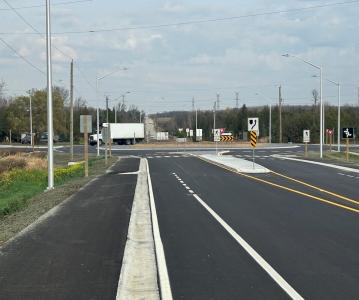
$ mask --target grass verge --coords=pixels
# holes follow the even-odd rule
[[[117,160],[117,157],[112,157],[109,161],[106,167],[103,159],[97,159],[91,160],[89,167],[90,175],[87,179],[83,177],[83,172],[80,170],[64,177],[61,174],[57,179],[57,185],[55,189],[50,191],[44,192],[47,185],[45,173],[45,184],[42,180],[40,185],[34,184],[34,181],[27,181],[28,177],[19,184],[27,185],[27,189],[21,189],[16,186],[12,188],[13,191],[17,191],[20,200],[16,200],[11,214],[0,215],[0,246],[23,229],[32,223],[43,214],[66,199],[70,196],[75,193],[83,186],[98,175],[102,175],[109,166]],[[43,179],[43,175],[35,174],[40,177],[35,180]],[[3,196],[1,190],[0,197],[1,201]]]

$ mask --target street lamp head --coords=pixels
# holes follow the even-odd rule
[[[288,54],[282,54],[283,57],[290,57],[290,55]]]

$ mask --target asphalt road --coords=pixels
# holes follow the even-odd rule
[[[32,230],[0,249],[0,299],[87,299],[114,299],[117,291],[117,287],[127,235],[130,213],[137,179],[137,175],[117,175],[121,173],[138,171],[139,159],[127,159],[119,162],[112,168],[112,172],[101,177],[87,186],[61,207],[55,214],[50,216]]]
[[[273,271],[280,275],[287,285],[304,298],[313,299],[355,299],[359,293],[359,235],[359,208],[358,175],[325,167],[274,158],[272,154],[293,155],[303,148],[257,149],[257,162],[271,169],[275,173],[255,175],[241,175],[210,164],[190,155],[185,149],[154,149],[132,150],[127,147],[115,147],[113,154],[121,156],[139,156],[148,158],[161,235],[174,299],[289,299],[282,282],[274,278]],[[118,173],[138,171],[139,158],[124,158],[113,171],[81,191],[56,214],[0,251],[0,299],[114,299],[120,272],[130,213],[137,175],[118,175]],[[269,264],[271,272],[253,259],[253,253],[248,250],[236,235],[242,239]],[[241,158],[250,159],[252,151],[248,149],[235,149],[230,153]]]
[[[310,299],[355,299],[359,293],[359,258],[357,254],[359,249],[359,221],[358,214],[323,202],[235,174],[192,157],[149,159],[151,173],[160,226],[174,299],[278,299],[288,297],[269,275],[258,265],[198,201],[191,192],[192,191],[208,205],[237,233],[255,249],[302,297]],[[267,180],[275,180],[278,184],[318,196],[318,191],[314,192],[310,188],[292,183],[284,178],[278,178],[274,175],[259,175],[255,178]],[[347,178],[341,177],[332,181],[333,186],[340,180],[346,184]],[[311,168],[312,177],[316,176],[316,168]],[[189,190],[177,179],[176,175],[187,185]]]

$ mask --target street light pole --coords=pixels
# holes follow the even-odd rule
[[[335,82],[331,80],[327,79],[326,79],[328,82],[332,83],[337,86],[338,106],[338,115],[337,119],[338,123],[337,128],[337,151],[340,152],[340,135],[341,117],[341,87],[339,82]]]
[[[53,158],[53,109],[52,86],[52,72],[51,49],[51,21],[50,4],[50,0],[46,0],[46,46],[47,68],[47,119],[48,141],[48,185],[47,189],[49,190],[54,188],[54,179]]]
[[[324,134],[323,136],[324,124],[324,118],[323,99],[323,87],[322,72],[323,68],[320,66],[316,65],[297,56],[288,54],[285,54],[281,56],[288,57],[292,57],[297,59],[319,70],[320,72],[320,157],[322,160],[323,156],[323,140]]]
[[[99,103],[98,98],[98,89],[99,81],[120,71],[123,70],[125,71],[129,69],[125,67],[123,67],[121,68],[116,70],[101,77],[98,77],[96,74],[96,99],[97,103]],[[97,108],[97,156],[101,155],[100,154],[99,147],[99,105]],[[107,123],[108,121],[108,116],[107,118]]]
[[[266,98],[269,103],[269,143],[272,143],[272,106],[271,101],[273,101],[269,98],[265,96],[261,93],[260,94],[259,92],[255,94],[263,97]]]
[[[270,102],[269,107],[269,142],[271,145],[272,141],[272,106]]]

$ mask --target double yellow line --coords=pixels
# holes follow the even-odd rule
[[[205,161],[213,164],[239,175],[259,182],[264,183],[277,188],[307,197],[324,203],[344,209],[355,213],[359,213],[359,209],[348,206],[329,200],[316,196],[294,189],[263,179],[237,171],[228,167],[200,157],[199,158]],[[349,198],[335,193],[313,185],[309,184],[305,182],[285,175],[275,172],[271,172],[271,173],[283,178],[287,179],[319,191],[349,202],[359,206],[359,201],[354,200]]]

